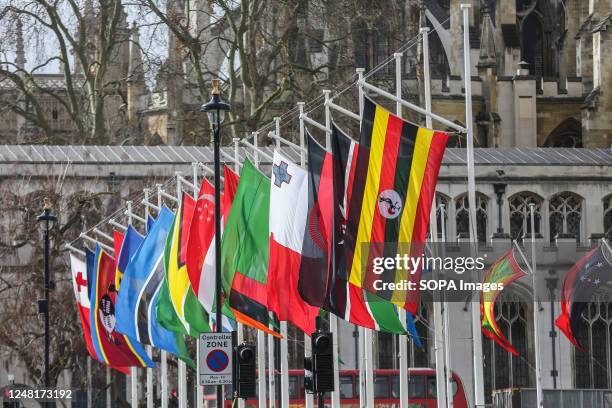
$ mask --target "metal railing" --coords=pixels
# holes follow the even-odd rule
[[[544,407],[567,408],[581,407],[598,408],[612,408],[612,390],[574,389],[567,389],[563,390],[553,389],[543,389]],[[512,389],[494,390],[492,408],[536,408],[536,390],[532,388],[524,388],[520,389]]]

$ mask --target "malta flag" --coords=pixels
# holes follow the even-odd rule
[[[90,326],[90,303],[88,291],[87,268],[86,263],[75,256],[71,253],[70,258],[72,276],[72,280],[75,296],[77,309],[83,331],[86,347],[91,357],[99,362],[92,341]],[[126,374],[129,374],[129,367],[112,367]]]
[[[275,150],[274,154],[270,196],[269,221],[269,252],[270,256],[268,274],[268,309],[277,314],[279,320],[289,321],[301,329],[304,333],[310,334],[315,331],[315,319],[318,314],[318,308],[309,305],[303,301],[298,291],[298,284],[302,254],[303,236],[308,214],[308,173]]]

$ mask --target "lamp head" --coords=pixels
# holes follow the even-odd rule
[[[201,112],[206,112],[210,123],[211,127],[215,127],[223,122],[225,116],[225,112],[230,111],[230,106],[225,102],[221,100],[221,88],[219,79],[212,79],[212,89],[211,94],[212,96],[209,102],[201,106]]]

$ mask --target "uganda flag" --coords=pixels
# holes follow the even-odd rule
[[[494,310],[497,297],[501,294],[501,290],[491,290],[487,291],[481,291],[480,300],[480,304],[482,319],[481,327],[484,335],[493,340],[506,350],[514,355],[518,356],[519,354],[502,332],[498,325]],[[494,284],[502,284],[504,288],[514,281],[526,275],[526,274],[520,267],[514,257],[512,248],[494,263],[484,277],[483,283]]]
[[[375,258],[383,256],[395,257],[398,251],[421,257],[427,231],[431,206],[440,167],[448,137],[446,133],[423,128],[403,120],[366,98],[362,118],[359,148],[356,160],[350,202],[347,202],[347,214],[343,266],[347,269],[350,283],[390,301],[416,315],[418,303],[418,292],[378,290],[375,281],[381,280],[381,276],[373,273],[373,263]],[[386,270],[382,276],[383,282],[419,281],[421,271]]]

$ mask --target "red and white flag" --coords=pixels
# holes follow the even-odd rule
[[[70,259],[72,275],[72,281],[74,290],[77,309],[81,324],[87,349],[91,357],[99,362],[92,342],[90,324],[90,300],[88,292],[87,271],[86,263],[70,253]],[[123,367],[112,367],[126,374],[129,374],[129,368]]]
[[[298,291],[298,283],[302,251],[303,237],[307,219],[308,207],[308,172],[276,151],[274,153],[270,195],[269,220],[269,226],[270,238],[269,242],[268,297],[268,309],[277,314],[279,320],[291,322],[309,335],[315,331],[315,319],[319,312],[318,308],[313,307],[304,302]]]
[[[214,202],[214,187],[207,179],[203,179],[190,228],[187,244],[186,266],[192,289],[199,301],[210,316],[214,318],[215,290],[215,226],[214,217],[215,213]],[[221,195],[222,227],[225,222],[234,197],[239,176],[226,166],[224,170],[225,192]],[[229,330],[232,330],[231,322],[224,315],[223,326]]]

